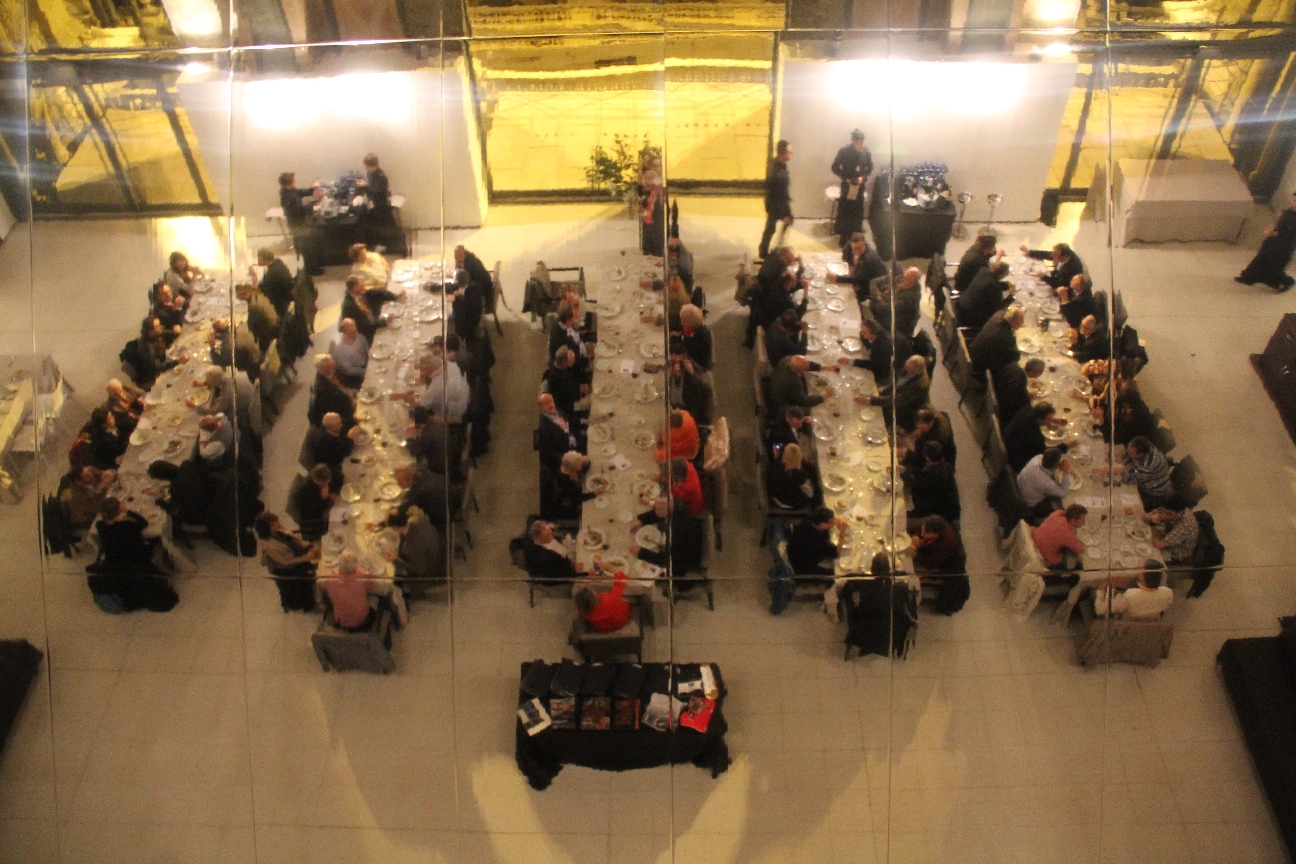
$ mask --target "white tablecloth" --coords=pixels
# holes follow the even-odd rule
[[[1255,207],[1252,197],[1238,172],[1225,160],[1181,159],[1147,161],[1130,159],[1117,161],[1113,185],[1114,196],[1115,234],[1122,246],[1138,241],[1150,242],[1177,241],[1216,241],[1235,242],[1239,237],[1246,219]]]

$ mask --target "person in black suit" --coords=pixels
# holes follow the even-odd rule
[[[328,412],[322,418],[320,427],[314,434],[310,449],[311,458],[314,463],[327,465],[334,473],[332,481],[335,491],[341,487],[342,469],[342,462],[353,453],[355,446],[354,436],[358,434],[359,426],[354,426],[345,431],[342,417],[337,412]]]
[[[155,299],[150,311],[153,316],[157,317],[165,330],[173,334],[178,334],[185,320],[185,315],[188,308],[188,299],[183,295],[173,295],[172,290],[166,283],[161,283],[155,289]]]
[[[574,355],[568,346],[562,345],[555,352],[552,363],[542,377],[548,393],[552,396],[557,409],[566,417],[575,417],[575,403],[581,400],[590,390],[590,385],[582,380],[574,368]]]
[[[1069,285],[1056,288],[1059,304],[1059,310],[1071,328],[1078,328],[1085,317],[1098,314],[1099,310],[1096,300],[1092,292],[1092,281],[1088,275],[1081,273],[1073,277]]]
[[[312,389],[311,401],[308,410],[308,420],[311,426],[320,426],[326,413],[335,413],[340,416],[344,429],[348,430],[355,425],[355,406],[353,400],[342,388],[336,377],[336,366],[331,356],[321,354],[316,362],[317,373]]]
[[[1041,358],[1030,358],[1024,367],[1015,360],[1004,364],[992,372],[992,378],[995,394],[999,409],[999,417],[1001,428],[1006,426],[1021,408],[1030,404],[1028,381],[1040,378],[1047,367]]]
[[[693,255],[681,241],[678,237],[672,237],[667,240],[667,254],[668,276],[678,276],[690,293],[694,290],[694,260]]]
[[[766,295],[780,289],[783,283],[783,276],[795,266],[797,275],[801,271],[799,255],[790,247],[783,246],[775,249],[765,257],[760,266],[748,295],[747,302],[749,313],[746,336],[744,346],[750,348],[754,345],[755,334],[758,326],[768,329],[769,325],[787,305],[774,294],[776,311],[770,312],[765,309]]]
[[[542,584],[557,584],[575,580],[584,570],[583,566],[573,561],[565,546],[557,538],[551,524],[543,519],[537,519],[529,528],[524,553],[528,576]]]
[[[354,321],[358,330],[372,346],[377,329],[386,326],[387,322],[381,315],[383,304],[393,301],[404,295],[404,290],[394,293],[384,289],[366,289],[363,277],[351,274],[346,280],[346,294],[342,301],[339,321],[347,319]]]
[[[1285,272],[1296,245],[1296,192],[1289,198],[1289,206],[1280,213],[1272,228],[1266,230],[1261,244],[1255,256],[1239,276],[1234,277],[1234,281],[1248,285],[1262,282],[1280,293],[1289,290],[1296,281]]]
[[[1074,336],[1071,347],[1072,353],[1076,361],[1082,364],[1092,360],[1111,359],[1112,347],[1106,327],[1098,322],[1094,315],[1089,315],[1083,319],[1078,329],[1072,332]]]
[[[1055,410],[1048,401],[1022,407],[1002,431],[1007,458],[1014,474],[1018,474],[1032,458],[1043,453],[1047,448],[1047,442],[1042,431],[1043,427],[1054,422]]]
[[[1024,244],[1021,247],[1021,252],[1031,258],[1038,260],[1051,260],[1053,264],[1052,272],[1041,279],[1055,289],[1064,286],[1069,286],[1074,277],[1085,272],[1084,264],[1067,243],[1057,243],[1049,250],[1033,250]]]
[[[389,254],[401,257],[406,254],[404,238],[396,223],[395,216],[391,201],[390,183],[385,171],[380,167],[378,157],[371,152],[362,159],[367,175],[357,185],[367,199],[368,209],[363,218],[367,246],[383,245]]]
[[[692,361],[695,367],[704,372],[710,372],[714,363],[713,337],[710,329],[705,323],[704,314],[700,308],[690,303],[681,308],[680,315],[682,330],[679,338],[684,351]]]
[[[452,296],[452,315],[455,332],[465,344],[475,344],[484,309],[484,298],[480,286],[473,282],[467,270],[460,270],[456,275],[456,289]]]
[[[794,574],[799,575],[832,575],[835,571],[835,561],[840,552],[840,541],[834,544],[829,533],[834,526],[841,532],[838,538],[844,538],[847,527],[845,522],[834,517],[833,511],[822,506],[810,516],[802,520],[793,528],[787,544],[787,555]]]
[[[973,339],[995,313],[1011,305],[1016,289],[1005,280],[1009,272],[1009,263],[999,260],[982,269],[974,276],[966,289],[954,301],[958,324],[968,330],[967,338]]]
[[[400,504],[400,510],[407,510],[412,506],[419,507],[427,516],[430,523],[439,527],[445,527],[448,511],[450,490],[445,474],[432,470],[429,466],[415,463],[398,466],[393,472],[393,479],[404,491]]]
[[[807,351],[808,328],[803,324],[794,309],[786,309],[765,333],[765,344],[768,361],[774,367],[785,357],[793,355],[804,355]]]
[[[806,371],[819,371],[822,367],[801,355],[791,355],[780,361],[771,374],[768,387],[769,391],[768,399],[770,412],[779,413],[792,406],[808,409],[823,403],[826,396],[830,397],[833,391],[831,387],[824,389],[824,395],[810,394],[805,376]]]
[[[873,373],[876,385],[880,387],[891,380],[893,368],[907,360],[907,356],[900,358],[894,356],[892,337],[875,320],[866,318],[861,321],[860,340],[869,351],[869,357],[865,359],[855,359],[843,357],[838,360],[838,365],[852,365],[858,368],[867,369]]]
[[[839,150],[831,166],[831,172],[841,180],[834,231],[838,236],[843,248],[848,245],[853,234],[862,230],[864,213],[864,200],[867,182],[873,170],[872,155],[865,145],[865,135],[860,129],[851,131],[850,143]]]
[[[919,520],[930,515],[939,515],[951,523],[958,521],[961,513],[959,492],[952,465],[945,461],[941,445],[935,441],[928,441],[923,446],[922,452],[923,466],[918,470],[907,469],[902,472],[904,483],[912,497],[913,507],[908,513],[909,520]]]
[[[589,350],[577,327],[578,323],[575,309],[565,301],[559,308],[556,319],[549,335],[548,356],[552,362],[559,347],[568,347],[572,352],[574,359],[574,369],[583,381],[589,382],[592,373],[588,358]]]
[[[657,499],[653,509],[639,515],[630,526],[631,533],[637,532],[642,525],[670,523],[667,535],[670,539],[657,551],[648,550],[632,543],[629,548],[630,555],[664,568],[670,565],[675,588],[679,590],[688,590],[692,585],[685,575],[695,571],[701,566],[703,546],[703,527],[701,518],[689,515],[687,504],[681,500],[675,499],[673,508],[668,509],[667,499],[663,496]]]
[[[905,270],[898,280],[880,279],[878,284],[880,288],[869,302],[869,310],[884,331],[891,331],[893,318],[895,336],[911,339],[921,316],[920,305],[920,293],[922,273],[919,268],[912,267]],[[894,280],[894,289],[889,285]]]
[[[335,476],[338,489],[341,481],[340,465],[336,475],[328,464],[321,463],[314,466],[310,473],[297,484],[291,494],[302,539],[311,542],[316,542],[328,532],[330,511],[335,501]]]
[[[564,453],[557,472],[542,471],[543,486],[541,492],[541,517],[551,520],[580,520],[583,503],[596,497],[595,493],[584,491],[584,472],[589,468],[590,460],[575,450]]]
[[[931,407],[926,407],[915,413],[914,430],[907,448],[903,448],[901,462],[908,470],[920,471],[924,464],[923,449],[928,442],[936,443],[941,449],[942,459],[953,468],[956,464],[957,448],[948,414]]]
[[[802,448],[796,443],[788,443],[776,459],[770,461],[767,482],[767,490],[772,502],[777,506],[793,510],[805,510],[822,499],[812,467],[806,463]]]
[[[258,265],[266,269],[258,284],[259,290],[271,303],[281,319],[286,316],[294,295],[294,280],[285,263],[277,257],[271,249],[262,247],[257,252]]]
[[[803,428],[811,422],[803,408],[796,406],[787,406],[779,418],[770,424],[765,433],[766,444],[771,448],[771,455],[773,459],[779,459],[782,448],[794,443],[799,443]]]
[[[672,346],[668,362],[667,393],[669,402],[672,407],[685,409],[700,426],[709,426],[713,422],[715,399],[713,386],[709,375],[700,374],[695,370],[691,361],[679,346]]]
[[[1021,352],[1017,347],[1015,333],[1025,322],[1024,310],[1019,306],[1014,305],[993,315],[968,346],[968,351],[973,374],[978,381],[984,381],[987,370],[1000,369],[1004,364],[1017,361]]]
[[[984,234],[978,236],[975,242],[966,250],[959,263],[954,279],[953,287],[955,295],[967,289],[973,278],[982,268],[986,267],[997,257],[1001,257],[1002,253],[996,253],[997,236],[991,234]]]
[[[790,180],[787,165],[793,154],[793,147],[787,140],[779,140],[776,145],[776,156],[770,161],[765,182],[765,207],[767,218],[758,249],[758,257],[764,259],[768,254],[771,241],[779,224],[783,225],[783,237],[793,222],[790,194]]]
[[[483,296],[492,289],[492,276],[478,256],[468,250],[462,245],[456,245],[454,253],[457,270],[468,272],[470,284],[474,285]]]
[[[87,567],[88,584],[97,604],[106,611],[123,612],[143,608],[159,612],[168,611],[176,605],[178,597],[167,579],[161,575],[151,559],[160,541],[142,536],[149,525],[142,515],[127,509],[117,498],[109,496],[101,503],[97,528],[101,552],[99,561]]]
[[[285,220],[293,239],[294,246],[301,255],[304,267],[311,276],[321,275],[323,270],[318,261],[317,241],[313,230],[307,220],[313,209],[313,195],[309,192],[304,193],[295,187],[295,173],[285,172],[279,175],[279,194],[280,206],[283,211]]]
[[[570,419],[559,412],[551,394],[545,393],[540,395],[537,401],[540,416],[536,434],[536,448],[539,454],[540,466],[554,472],[559,472],[563,456],[570,451],[585,452],[576,430]]]
[[[784,311],[793,310],[799,319],[807,308],[809,293],[806,291],[800,304],[795,304],[791,295],[803,287],[801,278],[790,272],[784,271],[777,284],[771,287],[762,288],[759,307],[761,312],[760,325],[768,330]]]
[[[850,269],[847,276],[839,277],[831,273],[827,274],[826,281],[852,285],[858,302],[863,303],[870,299],[870,286],[873,280],[888,275],[889,270],[876,251],[867,245],[866,238],[862,232],[857,232],[850,236],[849,243],[844,250],[843,257]]]

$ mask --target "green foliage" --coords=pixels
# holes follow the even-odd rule
[[[633,141],[627,136],[618,134],[614,136],[612,147],[608,148],[600,144],[595,145],[591,153],[590,163],[585,172],[587,181],[592,189],[606,189],[615,197],[621,197],[638,183],[639,166],[648,158],[660,158],[661,150],[649,144],[648,135],[644,136],[643,143],[636,152]]]

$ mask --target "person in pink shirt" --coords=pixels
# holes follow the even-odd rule
[[[1052,570],[1067,570],[1076,569],[1085,552],[1085,545],[1075,532],[1086,523],[1087,510],[1083,505],[1073,504],[1062,510],[1057,510],[1048,516],[1039,527],[1033,529],[1032,538],[1046,565]]]
[[[355,632],[364,631],[372,622],[373,611],[368,602],[368,596],[372,583],[371,574],[359,567],[354,553],[346,552],[339,556],[336,574],[318,580],[330,599],[335,623],[342,629]]]

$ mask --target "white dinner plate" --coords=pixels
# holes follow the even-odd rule
[[[862,348],[862,343],[859,339],[852,337],[846,337],[841,340],[842,348],[848,352],[859,352]]]

